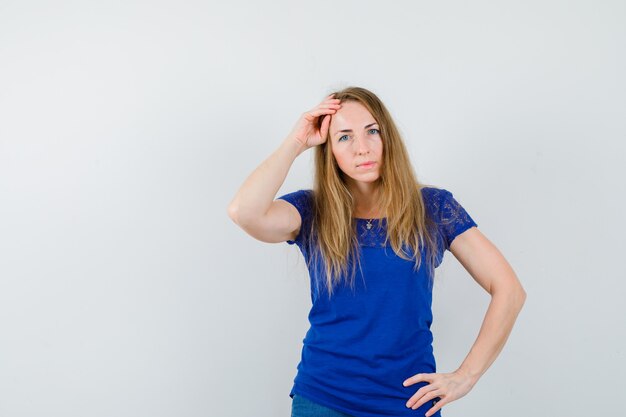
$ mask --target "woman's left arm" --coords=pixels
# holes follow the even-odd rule
[[[474,385],[497,358],[510,334],[517,317],[526,299],[526,293],[510,265],[495,245],[488,240],[477,228],[472,227],[455,238],[450,246],[450,250],[477,283],[485,289],[491,296],[491,300],[477,338],[469,353],[457,371],[466,374]]]
[[[469,391],[497,358],[510,334],[517,317],[526,299],[526,293],[512,268],[498,249],[475,226],[455,237],[450,246],[450,251],[476,281],[481,286],[491,295],[491,300],[477,338],[462,364],[455,372],[446,374],[418,374],[406,380],[404,385],[408,386],[420,381],[426,381],[431,383],[419,389],[407,404],[407,407],[417,408],[427,401],[438,396],[441,400],[425,415],[428,417],[446,404],[463,396]]]

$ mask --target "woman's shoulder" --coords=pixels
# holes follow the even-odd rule
[[[301,199],[307,200],[312,198],[314,194],[312,189],[299,189],[295,191],[294,191],[284,194],[277,198],[294,199]]]
[[[302,216],[307,215],[311,210],[313,206],[313,198],[314,194],[312,189],[300,189],[295,191],[284,194],[277,198],[287,201],[296,207]]]
[[[436,204],[439,202],[451,192],[445,189],[440,187],[422,185],[420,190],[423,198],[427,204]]]
[[[422,186],[421,191],[422,196],[426,210],[432,218],[437,219],[445,216],[445,212],[451,205],[454,201],[452,193],[448,190],[444,188],[428,185],[430,186]]]

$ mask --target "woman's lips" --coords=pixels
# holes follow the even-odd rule
[[[373,167],[376,163],[377,162],[372,162],[370,163],[362,164],[357,167],[357,168],[368,169]]]

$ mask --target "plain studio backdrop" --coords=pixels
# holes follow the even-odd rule
[[[442,408],[446,417],[549,415],[571,417],[620,413],[625,365],[624,190],[626,143],[626,4],[622,1],[400,1],[388,3],[359,1],[273,2],[151,1],[0,1],[0,417],[170,416],[288,417],[292,403],[288,395],[295,376],[311,304],[308,274],[297,246],[261,243],[231,222],[226,208],[245,178],[283,142],[299,117],[335,89],[353,85],[369,88],[383,100],[400,128],[420,181],[449,189],[511,263],[529,296],[502,354],[468,395]],[[490,298],[448,251],[435,279],[432,328],[438,372],[452,372],[462,363],[477,335]],[[313,186],[312,150],[296,159],[278,195]]]

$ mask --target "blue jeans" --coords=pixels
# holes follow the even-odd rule
[[[298,394],[294,394],[292,401],[292,410],[291,417],[352,417],[352,416],[326,407],[316,403]]]

